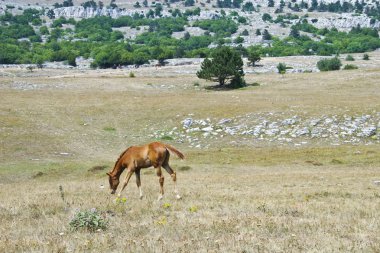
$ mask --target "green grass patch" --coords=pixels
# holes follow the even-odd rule
[[[109,132],[114,132],[117,130],[113,127],[104,127],[103,130]]]
[[[193,169],[189,166],[181,166],[180,168],[179,166],[177,170],[180,171],[187,171]]]
[[[77,161],[52,162],[40,161],[20,161],[22,162],[6,163],[0,164],[0,183],[9,183],[32,179],[37,180],[50,181],[50,180],[64,177],[67,178],[72,177],[76,178],[79,176],[89,175],[84,171],[88,171],[88,168],[92,168],[93,164],[91,165],[85,162]]]
[[[163,136],[159,139],[164,140],[174,140],[174,138],[170,136],[166,135]]]
[[[188,152],[187,157],[188,163],[197,164],[224,164],[255,165],[264,166],[301,164],[310,163],[309,161],[317,161],[317,166],[329,165],[339,165],[358,166],[363,165],[367,166],[372,165],[380,165],[380,160],[379,151],[377,146],[366,146],[361,146],[317,147],[293,148],[275,148],[271,147],[265,148],[253,148],[249,147],[245,148],[226,148],[203,151],[194,151]]]

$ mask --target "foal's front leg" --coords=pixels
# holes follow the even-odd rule
[[[133,173],[133,169],[132,168],[128,168],[127,174],[125,178],[125,180],[121,189],[118,194],[118,197],[121,197],[121,193],[127,185]]]

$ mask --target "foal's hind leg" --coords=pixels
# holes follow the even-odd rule
[[[181,199],[181,197],[178,192],[176,182],[176,171],[175,173],[166,161],[166,163],[162,165],[165,169],[170,175],[171,176],[174,183],[174,192],[176,196],[177,199]]]
[[[163,177],[161,167],[157,167],[156,169],[156,173],[159,178],[160,188],[160,197],[159,195],[158,200],[161,200],[163,198],[164,192],[164,187],[163,189],[164,183],[164,175]]]
[[[138,198],[142,199],[143,197],[143,195],[141,187],[140,171],[140,169],[137,169],[135,172],[136,179],[136,183],[139,190],[140,197]]]

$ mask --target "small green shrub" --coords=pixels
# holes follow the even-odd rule
[[[329,59],[323,59],[317,62],[317,66],[320,71],[328,71],[339,70],[342,65],[341,60],[336,57]]]
[[[368,54],[364,54],[363,56],[363,60],[369,60],[369,55]]]
[[[354,57],[350,55],[347,55],[345,59],[347,61],[355,61]]]
[[[130,72],[129,75],[130,78],[134,78],[135,76],[136,75],[132,72]]]
[[[101,230],[105,230],[107,227],[108,223],[107,219],[106,221],[94,207],[93,209],[86,211],[80,211],[75,214],[73,218],[70,222],[69,225],[70,225],[70,229],[74,231],[80,230],[84,230],[92,232],[94,232],[100,229]]]
[[[244,38],[239,36],[234,40],[234,43],[239,44],[243,43],[244,42]]]
[[[280,63],[277,65],[278,73],[283,74],[287,73],[286,72],[287,67],[285,63]]]
[[[345,65],[343,69],[345,70],[349,70],[358,69],[358,66],[352,64],[349,64]]]
[[[229,86],[230,87],[236,89],[234,88],[239,88],[246,87],[246,83],[242,76],[237,76],[233,78],[230,83]]]

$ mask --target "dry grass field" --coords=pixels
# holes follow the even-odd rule
[[[176,200],[173,193],[173,184],[166,173],[165,197],[161,202],[157,201],[159,186],[157,177],[152,169],[143,170],[142,177],[143,199],[139,201],[138,192],[133,177],[124,194],[126,203],[115,203],[115,196],[109,194],[106,172],[111,169],[118,156],[126,147],[157,140],[151,137],[152,132],[181,127],[181,121],[186,117],[219,119],[260,112],[279,112],[290,115],[298,114],[312,116],[327,114],[372,114],[380,112],[380,65],[374,62],[371,68],[327,73],[279,74],[250,74],[245,77],[248,82],[261,84],[237,90],[216,90],[204,88],[213,85],[188,74],[176,74],[174,67],[136,69],[131,79],[127,70],[60,70],[46,69],[29,72],[21,69],[0,69],[0,252],[333,252],[380,252],[380,186],[374,183],[380,179],[380,150],[378,141],[339,145],[322,144],[312,139],[304,146],[279,146],[274,142],[251,145],[228,137],[221,140],[210,139],[210,148],[193,148],[173,140],[160,140],[169,143],[185,153],[186,158],[183,162],[172,156],[171,165],[177,170],[179,190],[183,199]],[[110,222],[104,232],[70,231],[69,222],[76,212],[95,208]]]

